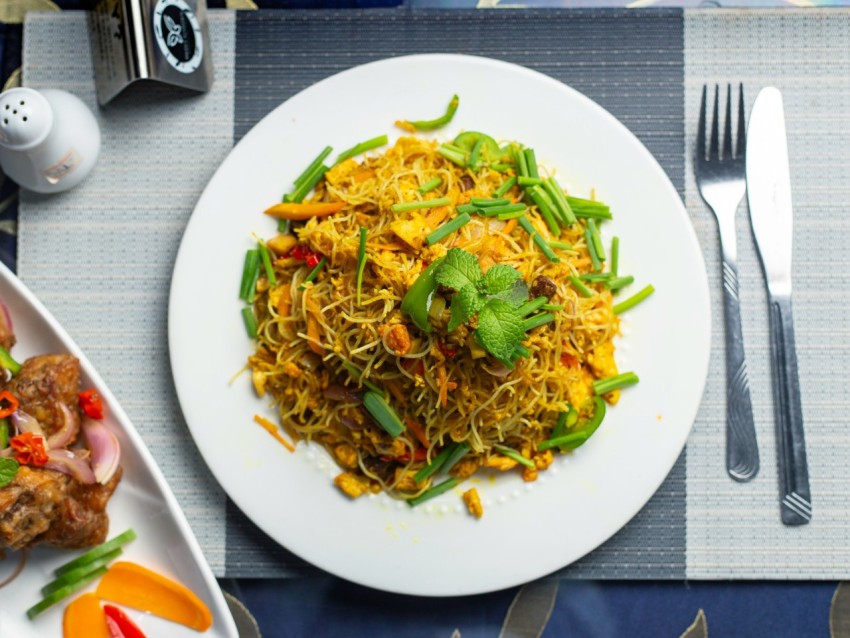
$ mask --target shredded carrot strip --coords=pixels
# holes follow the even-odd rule
[[[438,383],[440,387],[439,397],[442,407],[447,407],[447,399],[448,391],[456,388],[457,384],[448,380],[447,374],[444,366],[440,364],[437,368]]]
[[[403,405],[407,405],[407,397],[405,396],[396,380],[390,379],[383,382],[390,391],[397,401]]]
[[[312,351],[320,355],[325,354],[320,342],[320,326],[318,320],[312,314],[308,314],[307,319],[307,331],[308,343]]]
[[[408,416],[405,420],[406,425],[416,437],[417,439],[426,449],[430,447],[430,443],[426,434],[419,424],[413,419]]]
[[[254,421],[260,425],[285,447],[291,452],[295,453],[295,447],[281,435],[276,426],[270,421],[260,415],[254,415]]]
[[[278,315],[282,317],[289,317],[291,310],[291,292],[289,287],[285,286],[281,288],[281,293],[277,303],[277,307]]]
[[[508,235],[516,228],[517,224],[517,219],[510,219],[502,230],[504,234]]]
[[[265,214],[279,219],[300,220],[306,220],[315,217],[323,217],[339,211],[346,206],[346,202],[322,203],[305,203],[283,202],[270,207],[264,211]]]

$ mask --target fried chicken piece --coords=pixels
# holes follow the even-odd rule
[[[53,470],[21,466],[14,480],[0,489],[0,548],[7,547],[13,550],[44,544],[66,549],[81,549],[100,544],[106,540],[109,526],[109,520],[105,510],[109,499],[120,481],[121,475],[120,468],[106,485],[86,485],[65,474]]]
[[[38,420],[47,437],[58,431],[65,425],[65,416],[59,405],[60,401],[75,415],[79,415],[78,397],[80,390],[80,361],[71,355],[56,354],[36,356],[28,359],[23,363],[22,369],[8,382],[5,389],[12,393],[20,403],[20,409]],[[73,443],[77,435],[76,430],[68,444]],[[78,419],[75,427],[79,428]]]

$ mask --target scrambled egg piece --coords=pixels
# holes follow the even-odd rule
[[[343,472],[335,477],[334,482],[336,486],[340,489],[348,496],[353,499],[358,497],[370,491],[369,480],[364,477],[359,476],[351,472]]]
[[[340,443],[333,448],[334,454],[338,462],[341,466],[349,469],[353,469],[357,467],[357,454],[353,446],[347,443]]]
[[[486,467],[493,468],[504,472],[512,469],[518,465],[517,461],[505,456],[490,456],[485,460],[484,465]]]
[[[483,506],[476,488],[474,487],[463,493],[462,497],[466,505],[469,512],[475,517],[480,519],[483,515]]]
[[[407,328],[404,324],[398,324],[389,327],[386,336],[386,343],[388,347],[394,351],[396,355],[403,356],[410,352],[412,344],[409,332]]]
[[[422,248],[427,230],[424,218],[421,214],[414,214],[408,219],[398,219],[390,223],[390,228],[397,237],[412,248],[417,251]]]
[[[479,468],[479,460],[472,458],[463,458],[451,469],[450,474],[461,480],[469,477]]]

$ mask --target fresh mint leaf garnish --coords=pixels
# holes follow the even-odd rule
[[[19,470],[19,464],[16,459],[5,457],[0,457],[0,488],[13,481]]]
[[[436,282],[455,291],[451,298],[451,312],[448,330],[453,331],[477,314],[477,328],[473,334],[477,342],[488,352],[508,368],[513,368],[513,361],[521,350],[521,341],[525,338],[524,319],[518,308],[528,300],[529,292],[527,284],[521,279],[521,273],[513,267],[501,264],[493,265],[484,275],[475,256],[459,248],[451,248],[434,274]]]
[[[438,283],[448,288],[459,291],[468,285],[473,284],[482,278],[480,266],[474,255],[458,248],[453,248],[448,251],[442,264],[436,272],[435,277]]]
[[[476,313],[486,304],[487,300],[485,296],[480,294],[476,284],[468,284],[452,297],[450,321],[448,327],[448,331],[453,331],[459,326]]]
[[[513,364],[511,360],[517,345],[525,336],[522,318],[514,306],[501,299],[490,299],[484,307],[478,312],[478,328],[475,333],[477,339],[480,345],[507,367],[512,368]]]
[[[496,295],[509,289],[521,276],[519,272],[515,268],[505,265],[497,264],[490,267],[485,274],[483,279],[485,292],[490,295]]]
[[[512,286],[494,296],[507,302],[513,306],[518,307],[527,301],[529,297],[529,290],[527,284],[521,280],[516,280]]]

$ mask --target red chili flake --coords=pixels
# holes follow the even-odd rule
[[[309,268],[313,268],[320,262],[322,257],[305,244],[297,244],[290,252],[288,256],[298,260],[304,261]]]
[[[573,354],[569,353],[562,353],[560,358],[563,365],[572,368],[576,368],[579,366],[579,362],[577,358]]]
[[[44,466],[48,461],[48,456],[44,444],[44,437],[30,432],[24,432],[11,438],[9,442],[11,448],[16,452],[15,457],[19,464],[37,466]]]
[[[442,339],[437,339],[437,346],[440,351],[445,357],[450,359],[455,357],[458,353],[458,349],[445,343]]]
[[[89,389],[82,392],[78,395],[79,403],[80,407],[86,415],[90,418],[98,420],[103,419],[104,415],[104,409],[102,399],[95,389]]]

